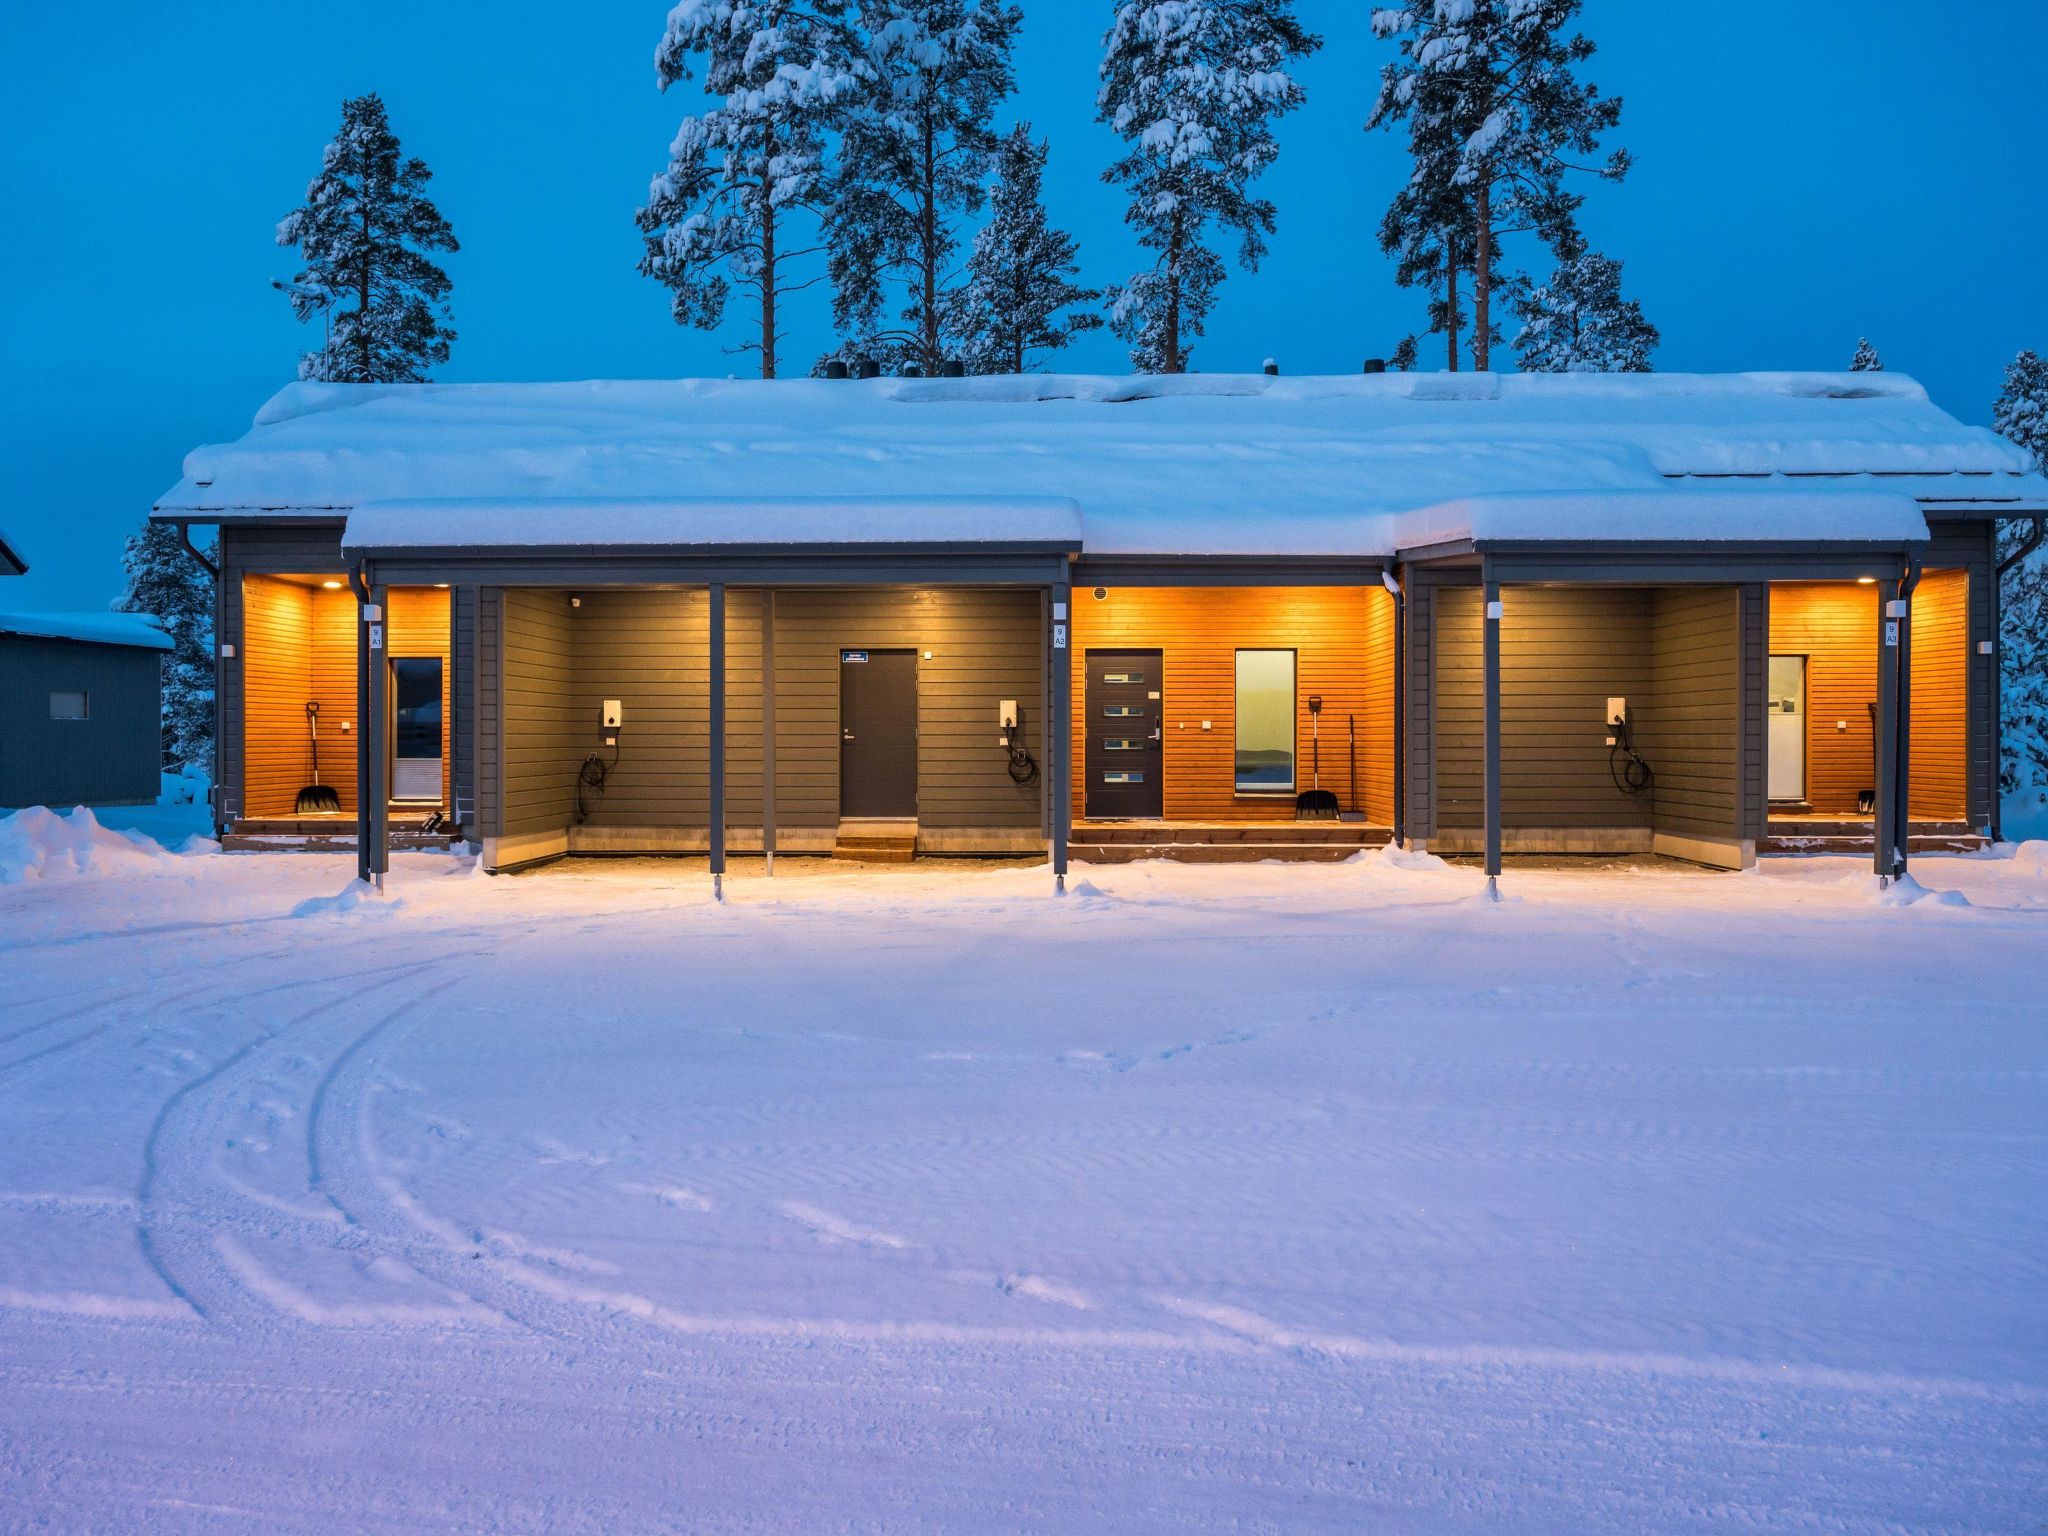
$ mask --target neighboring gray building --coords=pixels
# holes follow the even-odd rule
[[[148,616],[120,613],[0,613],[0,808],[153,803],[159,794],[162,751],[160,711],[162,656],[173,644]]]

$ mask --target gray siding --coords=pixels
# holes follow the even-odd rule
[[[1768,587],[1761,583],[1747,583],[1739,589],[1741,634],[1742,702],[1741,770],[1743,787],[1741,837],[1754,841],[1764,838],[1767,828],[1767,697],[1769,640]]]
[[[1649,829],[1696,836],[1742,837],[1761,801],[1761,748],[1752,763],[1747,746],[1745,644],[1741,596],[1735,588],[1509,587],[1503,592],[1502,673],[1502,818],[1505,829]],[[1481,592],[1476,585],[1439,586],[1432,595],[1432,732],[1435,827],[1470,831],[1484,825]],[[1604,722],[1606,699],[1615,694],[1629,699],[1637,747],[1657,775],[1650,793],[1630,796],[1615,785]]]
[[[454,821],[472,836],[475,832],[477,732],[477,681],[476,650],[479,638],[478,591],[474,588],[461,588],[451,591],[451,711],[450,734],[452,806]]]
[[[573,611],[560,590],[484,589],[478,689],[479,739],[489,742],[489,719],[502,707],[503,762],[481,747],[479,781],[487,833],[559,829],[573,818],[575,773],[585,756],[603,749],[598,730],[602,700],[621,699],[625,724],[604,795],[588,797],[590,829],[701,829],[708,824],[707,594],[701,589],[586,591]],[[1040,654],[1040,593],[1030,590],[783,590],[776,592],[776,821],[781,828],[832,828],[838,823],[840,650],[909,648],[919,653],[919,821],[921,829],[1040,829],[1044,816],[1041,783],[1015,784],[998,741],[997,703],[1011,697],[1023,707],[1029,745],[1044,770],[1044,677]],[[727,821],[731,827],[759,827],[763,808],[761,635],[765,593],[745,589],[727,594]],[[490,611],[503,609],[502,682],[494,680]]]
[[[503,759],[502,661],[504,594],[500,588],[481,588],[477,590],[475,746],[476,820],[479,836],[497,836],[503,833],[502,763]]]
[[[1979,654],[1980,645],[1996,641],[1995,584],[1995,522],[1952,520],[1931,523],[1932,538],[1923,558],[1926,568],[1960,568],[1968,573],[1968,634],[1970,648],[1967,711],[1967,815],[1973,827],[1990,824],[1996,791],[1998,745],[1994,739],[1994,703],[1999,685],[1998,656]]]
[[[152,802],[158,794],[162,749],[160,705],[162,652],[32,637],[0,636],[0,785],[0,807]],[[81,691],[89,695],[85,720],[53,720],[49,695],[54,691]]]
[[[1656,831],[1708,837],[1742,837],[1745,820],[1745,638],[1742,621],[1743,594],[1736,588],[1660,589],[1650,594],[1650,688],[1639,709],[1639,749],[1655,771],[1650,823]]]
[[[1436,616],[1439,594],[1448,589],[1468,589],[1476,601],[1478,570],[1438,570],[1410,567],[1408,581],[1408,604],[1405,795],[1408,801],[1408,831],[1411,838],[1426,839],[1435,832],[1438,809],[1434,771]]]

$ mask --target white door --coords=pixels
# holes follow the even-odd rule
[[[1806,799],[1806,657],[1802,655],[1771,655],[1768,673],[1767,792],[1769,800],[1776,802],[1797,802]]]

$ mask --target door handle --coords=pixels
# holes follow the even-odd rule
[[[849,729],[842,729],[842,741],[851,741],[855,739],[854,733]]]

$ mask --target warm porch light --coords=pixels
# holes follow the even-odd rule
[[[1875,584],[1876,580],[1875,576],[1864,575],[1856,578],[1856,583],[1860,585],[1871,585]]]
[[[342,587],[342,583],[338,580],[329,579],[322,581],[321,586],[327,590],[338,590]]]

